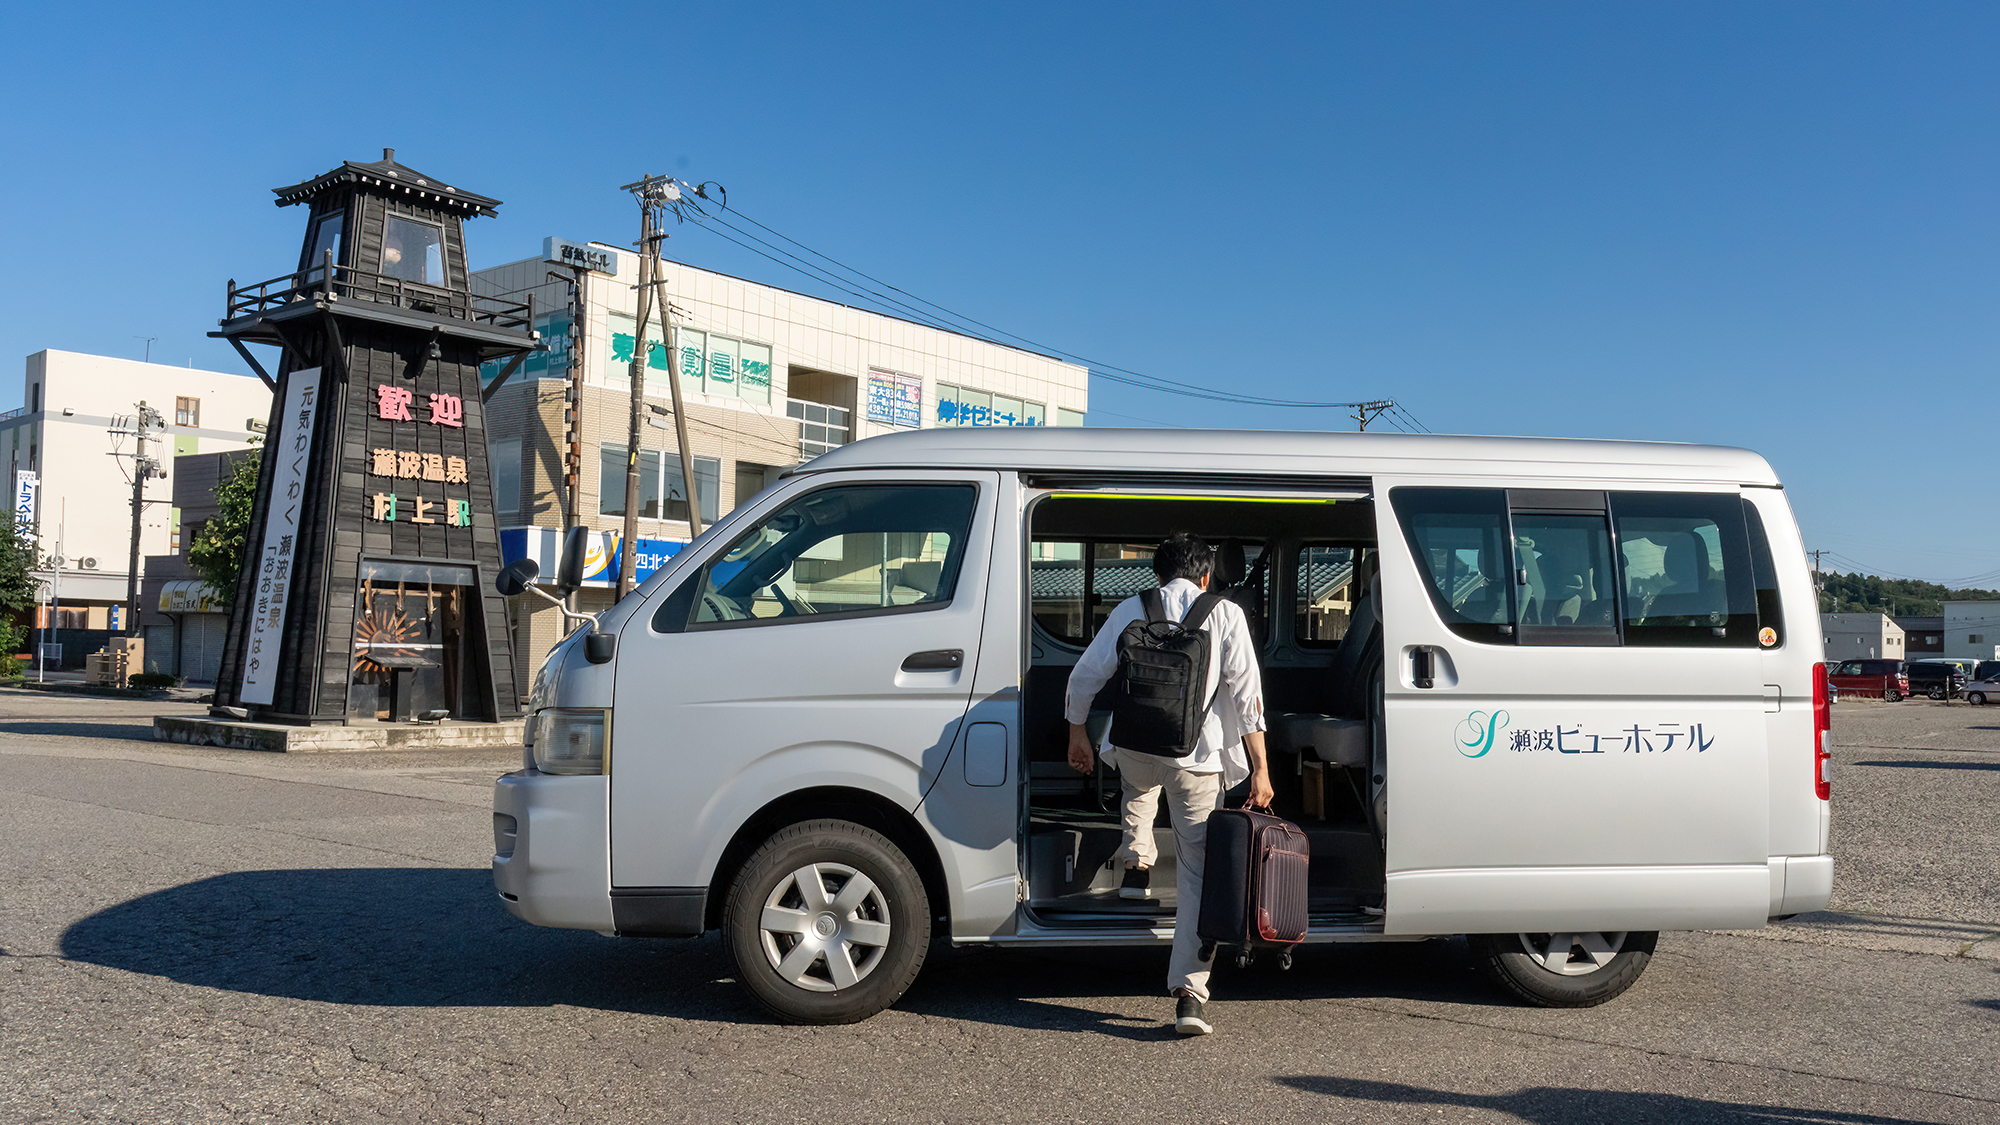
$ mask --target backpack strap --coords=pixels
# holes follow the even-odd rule
[[[1224,598],[1217,594],[1204,592],[1195,599],[1181,623],[1183,629],[1191,631],[1201,628],[1212,611]]]
[[[1141,596],[1142,605],[1149,623],[1163,623],[1169,620],[1166,615],[1160,588],[1154,587],[1143,592]]]

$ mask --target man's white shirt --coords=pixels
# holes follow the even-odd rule
[[[1165,759],[1192,773],[1222,773],[1225,786],[1234,786],[1249,776],[1249,764],[1241,742],[1245,734],[1265,729],[1260,677],[1252,637],[1240,606],[1224,599],[1216,604],[1201,628],[1209,634],[1211,650],[1205,694],[1211,701],[1195,751],[1185,758]],[[1134,596],[1116,606],[1075,666],[1068,683],[1065,711],[1066,720],[1077,725],[1086,722],[1093,698],[1116,673],[1118,665],[1118,639],[1127,625],[1146,618],[1142,597]],[[1170,620],[1181,621],[1202,591],[1192,580],[1176,579],[1161,587],[1162,609]],[[1115,723],[1099,750],[1107,756],[1116,740]]]

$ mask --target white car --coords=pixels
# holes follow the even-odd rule
[[[1989,696],[2000,697],[2000,674],[1989,678],[1969,681],[1964,685],[1963,696],[1968,702],[1976,705],[1984,704]]]

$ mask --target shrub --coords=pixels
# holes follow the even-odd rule
[[[144,689],[175,687],[178,683],[178,678],[170,674],[153,672],[144,672],[130,675],[126,681],[130,687]]]

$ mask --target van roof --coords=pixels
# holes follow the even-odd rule
[[[1773,471],[1761,455],[1739,448],[1675,443],[1571,439],[1288,431],[1039,427],[924,428],[867,438],[827,451],[794,471],[807,473],[867,467],[918,467],[1058,472],[1098,470],[1158,474],[1213,473],[1352,478],[1383,474],[1485,477],[1496,475],[1600,482],[1621,480],[1780,486]]]

